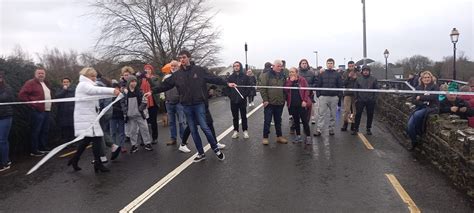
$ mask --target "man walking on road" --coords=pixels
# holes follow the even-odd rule
[[[324,127],[329,125],[329,130],[329,135],[334,135],[335,121],[337,107],[339,96],[342,96],[342,92],[338,91],[324,91],[318,90],[317,95],[319,98],[319,106],[317,128],[313,136],[321,136],[321,131]],[[335,60],[331,58],[326,60],[327,69],[320,74],[316,87],[325,88],[342,88],[342,84],[343,85],[341,76],[334,68]],[[329,124],[328,123],[328,118],[329,120]]]
[[[191,55],[189,51],[183,50],[178,54],[181,64],[181,69],[176,72],[170,77],[164,80],[160,86],[153,88],[153,93],[158,93],[167,91],[175,87],[177,88],[180,96],[180,102],[183,106],[183,110],[186,116],[187,121],[191,131],[192,137],[198,150],[198,154],[194,160],[194,162],[200,162],[206,158],[202,144],[202,142],[197,129],[197,125],[199,125],[204,133],[212,149],[220,160],[224,160],[225,158],[224,154],[218,149],[216,139],[214,138],[210,129],[206,122],[205,103],[207,100],[207,83],[211,83],[219,85],[227,85],[230,87],[236,87],[237,85],[233,83],[228,83],[221,78],[210,73],[204,68],[196,65],[190,61]]]
[[[268,138],[270,131],[270,127],[273,116],[275,122],[275,126],[277,138],[278,143],[286,144],[288,141],[282,135],[281,123],[282,121],[282,115],[285,102],[285,97],[283,89],[279,89],[261,88],[260,91],[262,97],[264,109],[264,121],[263,138],[262,142],[265,146],[269,144]],[[286,81],[285,76],[282,72],[282,68],[283,64],[281,60],[275,60],[272,70],[262,74],[261,79],[260,86],[278,86],[283,87]]]
[[[355,92],[356,107],[356,111],[355,126],[352,135],[356,135],[359,130],[359,124],[360,126],[361,117],[365,107],[367,111],[367,118],[366,131],[367,135],[372,135],[371,128],[375,108],[376,98],[376,93],[372,92]],[[378,83],[376,78],[370,75],[370,67],[364,66],[362,69],[362,76],[357,79],[354,88],[359,89],[379,89]]]
[[[341,131],[347,131],[348,125],[350,122],[351,124],[351,129],[353,132],[354,128],[354,119],[356,112],[356,106],[355,102],[354,93],[353,91],[344,91],[344,96],[343,103],[344,101],[343,123],[344,121]],[[348,70],[345,71],[343,75],[343,83],[345,88],[354,88],[356,80],[358,76],[357,70],[355,69],[355,65],[353,61],[349,61],[348,64]]]
[[[249,88],[240,88],[239,92],[233,88],[226,88],[231,90],[226,92],[228,95],[230,100],[231,110],[233,118],[233,122],[234,132],[232,138],[234,139],[239,137],[239,113],[240,111],[240,116],[242,120],[242,129],[245,140],[249,138],[247,120],[247,109],[246,111],[247,103],[246,98],[248,95]],[[233,65],[233,73],[229,76],[228,81],[230,83],[234,83],[238,85],[242,85],[249,86],[251,85],[250,78],[244,73],[242,65],[239,61],[235,61]]]

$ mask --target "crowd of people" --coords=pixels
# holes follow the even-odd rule
[[[468,119],[470,127],[474,127],[474,100],[474,96],[470,95],[464,95],[460,96],[453,94],[444,95],[428,94],[416,94],[412,96],[412,102],[416,107],[409,117],[407,127],[407,134],[410,136],[411,143],[410,151],[417,147],[426,128],[426,121],[429,114],[444,113],[457,115],[464,119]],[[454,91],[470,92],[474,91],[474,78],[471,78],[467,84],[458,89],[459,85],[455,82],[451,82],[450,84],[438,84],[437,79],[430,71],[424,71],[417,76],[413,75],[411,79],[418,79],[409,82],[418,90],[427,91],[445,91],[456,92]]]
[[[353,61],[348,61],[348,69],[342,72],[334,69],[335,61],[331,58],[327,59],[325,68],[312,69],[307,59],[301,59],[297,67],[286,68],[284,60],[276,60],[272,63],[267,62],[263,71],[257,79],[252,70],[245,70],[240,61],[233,62],[233,72],[224,79],[208,72],[206,68],[196,65],[192,60],[190,52],[183,50],[178,55],[178,59],[170,62],[171,71],[162,77],[156,74],[153,66],[148,64],[143,67],[143,72],[137,72],[130,66],[122,67],[120,79],[109,81],[93,68],[87,67],[81,70],[77,87],[72,86],[72,80],[68,78],[62,79],[62,86],[54,94],[46,80],[46,70],[40,67],[35,70],[34,78],[25,82],[18,95],[20,101],[47,101],[56,98],[78,98],[107,95],[116,97],[90,101],[62,102],[57,104],[58,124],[61,130],[62,141],[70,141],[77,137],[84,137],[77,145],[75,154],[67,163],[76,171],[80,171],[79,160],[86,148],[91,142],[94,158],[93,163],[95,172],[110,172],[104,165],[108,161],[107,154],[110,147],[111,160],[115,160],[122,153],[136,153],[142,147],[147,151],[153,151],[153,144],[158,144],[158,108],[163,94],[168,118],[170,139],[166,145],[177,145],[179,151],[186,153],[192,152],[187,143],[188,137],[192,136],[197,152],[194,163],[207,159],[199,133],[199,128],[203,132],[214,153],[219,160],[224,160],[226,155],[221,151],[226,146],[217,141],[212,115],[209,109],[208,84],[223,85],[223,94],[229,97],[233,128],[232,140],[242,136],[245,140],[251,137],[248,129],[247,108],[255,105],[254,98],[257,94],[255,85],[260,93],[264,109],[262,144],[267,146],[270,142],[270,129],[274,125],[277,143],[285,144],[289,141],[283,136],[282,123],[285,104],[289,113],[291,142],[311,145],[314,137],[318,137],[325,133],[331,136],[336,134],[336,113],[342,101],[343,105],[341,133],[350,130],[352,135],[359,135],[362,113],[366,111],[365,134],[371,135],[377,96],[377,92],[341,91],[328,89],[333,88],[380,89],[378,81],[373,77],[369,65],[358,68]],[[426,118],[430,113],[447,113],[459,115],[462,119],[472,119],[474,115],[474,96],[458,96],[450,94],[445,97],[433,94],[415,94],[412,98],[415,109],[408,119],[407,132],[412,142],[411,150],[418,145],[423,132]],[[49,119],[52,106],[51,102],[27,104],[31,110],[31,129],[30,156],[40,157],[49,152],[48,141]],[[13,105],[0,105],[0,172],[9,169],[11,165],[9,157],[8,138],[13,118]],[[435,76],[428,70],[419,74],[416,80],[409,80],[417,90],[436,91],[448,86],[438,86]],[[0,71],[0,103],[11,102],[17,100],[10,86],[5,82],[4,73]],[[471,92],[474,88],[474,78],[468,85],[461,87],[460,91]],[[111,104],[111,108],[100,119],[98,123],[94,122],[102,111]],[[126,141],[131,143],[129,150],[125,148]],[[316,125],[312,135],[311,124]],[[316,89],[304,89],[311,87]]]

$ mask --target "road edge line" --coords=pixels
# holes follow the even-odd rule
[[[366,137],[361,133],[359,131],[358,135],[361,140],[368,150],[373,150],[374,148],[370,143]]]
[[[415,203],[401,185],[397,179],[393,174],[385,174],[389,181],[397,192],[400,197],[403,201],[403,202],[407,204],[408,208],[410,211],[410,213],[419,213],[421,212]]]

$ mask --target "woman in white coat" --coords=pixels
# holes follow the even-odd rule
[[[93,101],[79,101],[75,102],[74,117],[74,128],[76,137],[81,135],[85,136],[83,140],[79,142],[79,145],[73,158],[69,160],[68,165],[73,167],[76,172],[82,169],[78,165],[79,160],[86,147],[92,142],[92,145],[94,157],[94,172],[109,172],[110,170],[102,165],[100,158],[101,138],[103,136],[103,132],[98,122],[94,123],[100,111],[98,100]],[[119,95],[120,91],[118,89],[102,87],[98,87],[95,82],[97,77],[97,73],[95,69],[87,66],[80,71],[79,83],[76,88],[75,95],[76,98],[105,95]]]

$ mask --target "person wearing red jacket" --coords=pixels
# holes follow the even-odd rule
[[[51,102],[47,103],[35,103],[27,105],[32,109],[31,114],[31,150],[30,155],[38,157],[42,156],[49,151],[47,147],[48,134],[49,128],[49,113],[51,110],[52,103]],[[44,68],[37,68],[35,71],[35,75],[33,79],[26,81],[19,93],[19,99],[23,101],[32,101],[51,100],[52,98],[51,91],[48,85],[45,81],[46,76],[46,72]]]
[[[469,104],[470,108],[473,108],[474,110],[474,96],[470,95],[460,95],[459,97],[460,99],[465,101]],[[465,85],[460,88],[460,92],[471,92],[473,91],[469,85]]]
[[[299,89],[285,89],[286,96],[287,100],[287,104],[289,111],[290,115],[292,115],[295,129],[296,133],[296,136],[292,143],[298,143],[302,142],[300,130],[300,119],[303,126],[304,132],[306,136],[305,144],[311,144],[312,142],[311,134],[310,133],[309,120],[311,113],[311,107],[312,103],[309,90]],[[298,76],[298,69],[294,67],[289,69],[289,77],[285,84],[286,87],[308,87],[308,84],[304,77]]]

